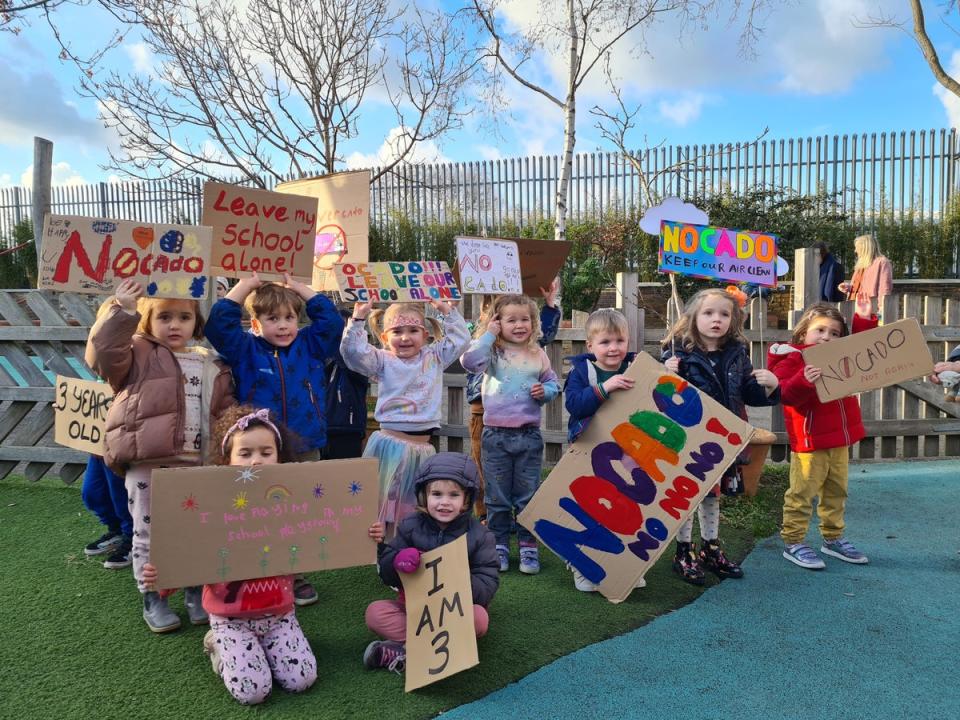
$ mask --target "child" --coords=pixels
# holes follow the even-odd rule
[[[399,522],[414,510],[416,503],[414,482],[419,464],[436,452],[429,441],[431,434],[440,426],[443,371],[456,359],[470,339],[465,321],[451,304],[433,299],[431,303],[439,312],[442,320],[427,319],[423,303],[399,303],[391,305],[386,311],[372,311],[372,302],[357,304],[341,343],[340,351],[347,367],[378,381],[378,392],[375,416],[381,427],[369,439],[362,456],[379,458],[380,518],[387,538],[392,537]],[[377,349],[369,344],[364,323],[369,314],[371,332],[383,343],[383,349]],[[439,339],[427,346],[427,329],[428,321]]]
[[[101,523],[107,527],[107,532],[84,547],[85,556],[91,557],[110,553],[102,565],[108,569],[121,569],[131,566],[133,522],[128,505],[128,498],[123,479],[107,467],[102,456],[90,454],[81,489],[81,497],[85,507],[97,516]]]
[[[634,380],[623,375],[636,356],[626,350],[629,342],[629,327],[626,317],[615,309],[600,309],[590,314],[585,325],[587,353],[570,357],[571,366],[564,389],[565,406],[569,414],[568,431],[568,441],[572,443],[583,433],[595,413],[612,392],[633,388]],[[599,588],[571,566],[576,589],[585,592],[594,592]],[[638,587],[646,586],[642,577]]]
[[[124,476],[133,520],[133,571],[144,600],[143,617],[151,631],[161,633],[179,629],[181,620],[169,608],[166,600],[145,586],[142,568],[149,558],[150,538],[149,530],[151,473],[154,468],[198,465],[206,450],[210,427],[218,416],[235,401],[230,369],[205,348],[187,345],[189,341],[202,339],[204,322],[196,300],[143,298],[143,286],[126,278],[116,289],[114,306],[94,323],[86,348],[86,363],[110,384],[116,394],[106,419],[105,460],[110,469]],[[200,604],[200,587],[185,588],[185,603],[192,624],[206,624],[207,617]]]
[[[790,484],[784,498],[782,538],[785,544],[784,558],[804,568],[816,570],[825,568],[825,562],[804,542],[812,513],[813,498],[819,496],[818,511],[823,539],[821,552],[850,563],[865,564],[869,559],[844,537],[844,513],[848,482],[848,448],[865,436],[857,397],[851,396],[823,403],[818,399],[815,384],[821,375],[821,369],[805,363],[801,351],[811,345],[824,343],[849,334],[845,320],[835,307],[818,303],[807,309],[795,327],[791,343],[774,344],[769,349],[768,364],[781,382],[784,416],[791,447]],[[858,297],[852,332],[862,331],[878,326],[877,317],[871,313],[871,300],[863,293]]]
[[[946,393],[945,400],[948,402],[960,402],[960,367],[960,347],[956,347],[950,354],[946,362],[939,362],[935,365],[933,374],[929,375],[929,380],[934,383],[942,385],[945,389]]]
[[[229,692],[241,705],[261,704],[271,692],[273,678],[284,690],[301,693],[313,685],[318,674],[315,657],[294,613],[293,575],[257,579],[208,584],[203,587],[203,607],[209,613],[210,627],[203,640],[204,653],[209,654],[214,672],[222,678]],[[214,451],[211,455],[219,465],[246,466],[270,465],[293,460],[293,440],[267,409],[255,410],[250,405],[230,408],[221,418],[214,429]],[[156,582],[157,569],[149,564],[143,573],[151,584]]]
[[[467,539],[475,629],[477,637],[485,635],[489,625],[488,607],[499,586],[498,562],[494,537],[470,512],[479,477],[476,465],[467,455],[445,451],[428,458],[420,467],[415,480],[415,490],[418,504],[416,513],[404,519],[399,526],[395,537],[387,543],[378,545],[379,573],[383,581],[392,587],[401,587],[399,572],[412,573],[420,566],[420,553],[432,550],[465,535]],[[387,640],[370,642],[363,655],[364,666],[369,669],[382,667],[401,672],[405,658],[406,612],[403,593],[395,600],[381,600],[370,603],[365,614],[367,628]],[[371,527],[371,536],[378,537]]]
[[[344,323],[331,300],[285,274],[283,284],[263,283],[255,272],[251,277],[242,279],[220,300],[213,305],[207,327],[207,336],[213,346],[232,367],[239,401],[272,410],[285,425],[296,430],[299,440],[295,452],[298,461],[320,461],[322,448],[326,445],[325,360],[335,354]],[[298,577],[295,590],[298,605],[308,605],[317,601],[317,592],[303,577]],[[312,323],[300,333],[298,326],[300,313],[304,306]],[[241,324],[242,308],[245,304],[250,318],[252,332],[245,332]]]
[[[505,573],[509,567],[509,540],[515,512],[520,514],[539,486],[544,441],[540,431],[541,407],[559,394],[558,380],[543,349],[538,345],[539,327],[536,304],[529,298],[517,295],[504,295],[496,300],[483,335],[472,342],[461,358],[462,366],[469,372],[483,373],[482,394],[484,408],[482,442],[482,461],[488,524],[496,537],[500,571]],[[520,571],[526,574],[537,574],[540,568],[536,539],[525,527],[517,525],[520,554]]]
[[[482,469],[482,454],[483,408],[481,392],[483,373],[466,373],[466,399],[471,411],[469,424],[471,455],[478,467]],[[547,347],[555,338],[559,328],[561,313],[557,299],[559,288],[559,278],[555,278],[547,289],[540,287],[545,303],[540,310],[540,323],[542,336],[538,341],[541,347]],[[493,295],[484,295],[479,319],[477,323],[477,338],[483,333],[493,304]],[[481,471],[479,485],[475,500],[477,516],[483,520],[486,516],[486,508],[483,499],[485,488]]]
[[[326,385],[327,444],[323,451],[323,459],[344,459],[362,457],[363,443],[367,428],[367,409],[366,398],[369,387],[369,380],[365,375],[350,370],[346,365],[338,347],[336,353],[325,361]],[[343,320],[348,321],[352,312],[351,307],[340,307],[339,311]]]
[[[701,290],[693,296],[663,342],[662,360],[669,371],[677,373],[735,414],[746,420],[745,406],[772,406],[779,402],[778,379],[773,373],[765,369],[754,370],[748,356],[746,339],[743,333],[744,312],[735,298],[720,288]],[[702,542],[698,555],[692,543],[692,513],[678,531],[676,554],[672,566],[685,582],[697,585],[704,584],[704,567],[720,578],[743,578],[742,569],[726,557],[719,544],[719,493],[734,495],[742,492],[737,460],[724,474],[721,480],[702,501],[698,509]]]

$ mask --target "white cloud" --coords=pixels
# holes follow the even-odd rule
[[[83,185],[89,182],[74,170],[68,162],[55,162],[52,167],[52,177],[51,184],[54,186],[70,186]],[[32,187],[33,177],[33,166],[32,164],[25,169],[20,178],[20,185],[28,188]]]
[[[12,176],[8,173],[0,174],[0,187],[8,187],[12,185]]]
[[[947,115],[949,126],[956,128],[960,128],[960,97],[949,91],[940,84],[936,82],[933,87],[933,92],[940,100],[943,105]],[[953,52],[948,69],[949,74],[955,78],[960,77],[960,50]]]
[[[144,74],[152,74],[154,65],[153,55],[147,44],[143,42],[129,44],[124,44],[123,49],[126,53],[133,63],[133,67],[134,71]]]
[[[484,160],[498,160],[503,159],[503,155],[498,147],[484,144],[478,144],[473,146],[474,152]]]
[[[370,153],[352,152],[345,160],[347,169],[368,168],[382,166],[391,162],[397,157],[401,148],[402,128],[394,127],[389,132],[386,139],[376,152]],[[443,154],[438,145],[433,140],[416,144],[411,153],[405,158],[406,162],[427,164],[449,162],[449,158]]]
[[[682,127],[699,118],[707,98],[699,93],[690,93],[673,100],[663,100],[658,103],[658,110],[661,116],[677,125]]]

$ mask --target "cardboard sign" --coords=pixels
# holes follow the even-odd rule
[[[158,568],[158,587],[170,588],[372,564],[376,556],[376,545],[368,537],[368,527],[377,520],[379,488],[377,460],[371,458],[243,467],[235,466],[215,466],[153,470],[151,488],[151,562]]]
[[[457,268],[461,286],[465,294],[523,294],[519,255],[516,242],[496,239],[456,237]]]
[[[338,289],[332,266],[338,263],[358,264],[369,260],[368,239],[370,216],[370,171],[362,170],[305,179],[283,183],[276,187],[277,192],[290,193],[317,198],[318,202],[313,264],[312,286],[319,291],[332,291]]]
[[[335,264],[333,268],[336,281],[342,300],[350,302],[365,302],[371,299],[380,302],[407,302],[429,301],[433,299],[446,300],[459,300],[461,295],[452,272],[445,262],[427,261],[385,262]]]
[[[515,240],[519,253],[523,294],[533,297],[540,297],[540,288],[548,289],[553,280],[559,275],[572,247],[572,243],[568,241],[542,240],[518,238]]]
[[[55,415],[55,440],[58,444],[84,452],[102,456],[104,452],[104,445],[106,417],[115,394],[108,384],[57,375],[56,379],[55,396],[53,407]]]
[[[805,348],[802,352],[806,363],[822,369],[822,375],[815,385],[818,397],[823,402],[839,399],[853,394],[889,386],[899,382],[931,374],[935,364],[917,319],[910,318],[821,344]]]
[[[129,278],[144,285],[146,296],[172,298],[201,299],[207,296],[208,278],[210,274],[211,232],[210,227],[143,223],[110,219],[60,215],[47,215],[44,222],[38,288],[92,294],[112,294],[121,280]]]
[[[668,545],[672,537],[749,441],[754,428],[689,383],[668,372],[648,355],[641,352],[625,374],[637,382],[632,390],[614,392],[593,418],[585,431],[570,447],[517,519],[547,546],[599,587],[599,591],[611,602],[622,602]]]
[[[203,185],[203,223],[213,228],[212,274],[236,278],[248,277],[255,271],[261,276],[277,279],[285,273],[306,280],[312,276],[312,251],[318,203],[315,198],[305,197],[209,181]]]
[[[661,222],[659,260],[659,271],[709,279],[751,283],[763,286],[774,287],[777,283],[776,269],[778,237],[772,234],[684,223],[665,220]]]
[[[406,601],[406,659],[405,688],[406,692],[428,685],[479,664],[473,609],[473,604],[466,535],[462,536],[434,550],[421,555],[420,567],[414,573],[401,575]]]

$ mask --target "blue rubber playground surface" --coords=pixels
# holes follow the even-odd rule
[[[565,718],[738,719],[871,720],[960,717],[960,521],[960,461],[912,462],[851,466],[846,536],[870,557],[869,565],[855,566],[826,556],[827,569],[815,572],[800,568],[781,558],[782,544],[777,536],[761,541],[744,563],[745,579],[724,581],[691,604],[626,635],[578,651],[481,700],[443,713],[445,719]],[[821,539],[813,527],[807,539],[818,551]],[[597,596],[597,613],[607,601]],[[637,592],[656,592],[655,586]]]

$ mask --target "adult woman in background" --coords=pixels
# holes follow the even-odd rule
[[[867,234],[856,237],[854,241],[856,260],[851,281],[842,283],[838,286],[841,292],[845,293],[848,300],[855,300],[863,294],[873,302],[873,310],[877,311],[879,303],[885,296],[891,294],[893,277],[891,262],[881,254],[875,235]]]

